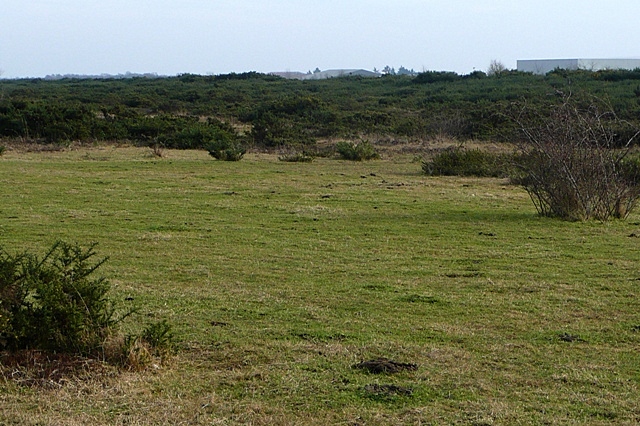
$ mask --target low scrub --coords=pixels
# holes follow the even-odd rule
[[[288,162],[303,162],[308,163],[313,161],[314,157],[306,152],[294,151],[290,151],[288,152],[284,152],[279,155],[278,158],[279,161]]]
[[[514,168],[514,154],[498,154],[492,153],[478,149],[465,149],[461,147],[453,147],[441,151],[436,154],[429,160],[422,161],[422,169],[426,174],[434,176],[467,176],[490,177],[504,177],[509,176]]]
[[[356,144],[352,142],[343,141],[336,143],[335,147],[337,152],[342,159],[353,161],[363,161],[377,159],[381,158],[373,145],[368,141],[362,141]]]
[[[225,161],[240,161],[246,152],[246,148],[240,143],[234,140],[220,139],[210,142],[207,147],[207,150],[211,156],[218,160]]]
[[[170,324],[165,320],[150,324],[138,335],[129,335],[118,341],[113,352],[114,360],[120,364],[124,365],[133,370],[142,370],[159,359],[161,363],[172,355],[175,349],[173,342],[174,338]]]

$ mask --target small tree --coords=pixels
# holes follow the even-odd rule
[[[568,96],[563,96],[561,103],[552,107],[547,116],[523,108],[516,120],[525,137],[520,146],[523,154],[519,166],[522,173],[518,180],[529,194],[538,212],[546,216],[555,216],[573,220],[625,218],[636,205],[640,194],[640,181],[638,177],[638,163],[629,159],[631,144],[639,132],[632,133],[628,140],[618,141],[612,129],[626,126],[611,112],[603,112],[593,103],[586,108],[581,108]]]
[[[505,65],[500,61],[495,59],[491,60],[491,61],[487,71],[487,75],[492,76],[496,75],[500,75],[507,71],[507,69]]]

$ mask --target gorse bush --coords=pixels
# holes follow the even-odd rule
[[[635,185],[640,186],[640,154],[636,154],[632,155],[631,154],[621,161],[620,166],[620,172],[623,178],[627,182],[631,185]]]
[[[465,149],[461,147],[453,147],[440,151],[429,160],[422,161],[422,169],[426,174],[436,176],[440,175],[445,176],[467,176],[490,177],[505,177],[509,176],[514,166],[514,154],[496,154],[476,149]]]
[[[206,148],[211,156],[218,160],[227,161],[237,161],[241,160],[246,152],[246,148],[238,141],[227,138],[221,138],[208,143],[207,148]]]
[[[8,350],[31,349],[89,354],[99,351],[103,343],[115,325],[132,312],[117,315],[115,306],[107,296],[110,286],[105,278],[93,278],[93,274],[107,259],[93,261],[96,254],[92,245],[85,249],[77,246],[58,241],[42,258],[28,253],[12,255],[0,250],[0,345]]]
[[[15,352],[23,350],[35,350],[75,355],[99,357],[129,365],[134,358],[121,355],[128,350],[128,342],[144,342],[149,357],[135,359],[137,367],[142,367],[149,363],[153,356],[164,357],[172,346],[173,337],[169,323],[163,321],[150,325],[140,335],[121,336],[116,326],[127,317],[134,313],[134,309],[119,311],[108,295],[111,286],[104,277],[94,277],[96,271],[107,259],[96,259],[95,244],[85,248],[75,244],[58,242],[42,257],[26,252],[14,256],[0,248],[0,349]]]
[[[336,143],[335,148],[340,157],[346,160],[357,161],[364,161],[368,160],[379,159],[380,156],[373,145],[368,141],[362,141],[356,144],[352,142],[343,141]]]
[[[194,117],[180,118],[172,119],[177,122],[167,129],[163,129],[161,134],[157,137],[157,141],[162,143],[163,147],[175,149],[206,149],[212,140],[226,140],[231,141],[235,140],[238,136],[231,126],[216,119],[210,118],[204,123],[198,122]]]
[[[253,73],[238,75],[203,76],[191,75],[166,78],[98,79],[64,79],[52,81],[38,79],[2,80],[3,96],[0,100],[0,136],[50,144],[81,140],[88,141],[128,140],[141,144],[156,140],[173,149],[201,149],[211,138],[208,133],[239,131],[259,148],[308,147],[328,138],[350,139],[360,135],[390,135],[424,139],[437,136],[442,132],[465,139],[509,141],[511,134],[504,135],[504,112],[512,102],[526,98],[530,108],[541,109],[548,105],[549,94],[565,88],[577,89],[611,101],[622,118],[638,125],[637,102],[640,93],[638,71],[606,70],[596,72],[581,70],[557,70],[543,76],[504,70],[501,66],[492,68],[490,77],[480,70],[464,75],[449,72],[427,71],[412,78],[400,75],[377,79],[337,78],[328,80],[300,81]],[[463,126],[454,126],[461,118],[465,119]]]
[[[165,320],[161,320],[161,321],[153,323],[146,327],[141,334],[141,339],[148,344],[150,348],[154,351],[154,355],[162,357],[169,353],[173,350],[173,344],[174,336],[170,324]]]

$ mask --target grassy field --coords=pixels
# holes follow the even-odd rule
[[[111,258],[100,271],[113,283],[112,296],[124,305],[135,303],[142,312],[125,326],[133,330],[165,317],[174,327],[180,352],[166,365],[136,373],[107,367],[87,376],[73,376],[44,387],[27,387],[0,378],[0,425],[167,424],[202,425],[328,425],[458,424],[471,425],[554,424],[640,424],[640,215],[634,214],[626,221],[575,223],[538,217],[525,191],[499,179],[435,178],[421,174],[420,163],[402,155],[362,164],[322,158],[310,163],[280,163],[275,155],[251,154],[238,163],[218,162],[198,151],[168,151],[163,159],[154,157],[148,149],[105,146],[46,153],[7,152],[0,160],[0,244],[11,253],[27,250],[43,253],[56,239],[82,243],[98,242],[97,253]],[[419,365],[417,370],[393,374],[370,374],[352,365],[380,357]]]

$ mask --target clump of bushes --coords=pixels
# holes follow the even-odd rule
[[[13,255],[0,248],[0,349],[14,353],[25,350],[34,350],[100,358],[119,362],[128,360],[121,354],[128,350],[125,343],[137,340],[144,343],[149,347],[166,347],[170,345],[171,335],[169,325],[164,322],[150,326],[139,337],[121,336],[117,327],[123,320],[134,313],[134,309],[120,310],[108,295],[110,284],[104,277],[95,277],[96,270],[106,262],[106,258],[96,260],[95,243],[86,249],[76,244],[56,242],[42,258],[29,252]]]
[[[336,143],[335,147],[336,151],[342,159],[353,161],[363,161],[377,159],[381,158],[379,154],[370,142],[365,140],[358,143],[343,141]]]
[[[222,138],[210,142],[206,148],[209,154],[217,160],[226,161],[240,161],[246,152],[246,148],[238,141],[224,138]]]
[[[445,149],[434,155],[430,160],[426,160],[422,162],[422,169],[426,174],[436,176],[466,176],[489,177],[506,177],[511,175],[514,169],[514,154],[498,154],[478,149],[466,149],[459,146]]]
[[[152,127],[149,129],[145,129],[146,134],[154,134],[154,131],[159,133],[158,137],[151,141],[151,145],[160,142],[164,147],[174,149],[200,149],[207,148],[211,140],[222,140],[233,141],[239,137],[230,124],[209,117],[206,122],[198,122],[196,117],[173,117],[159,116],[150,120],[149,126],[157,126],[157,130]]]

